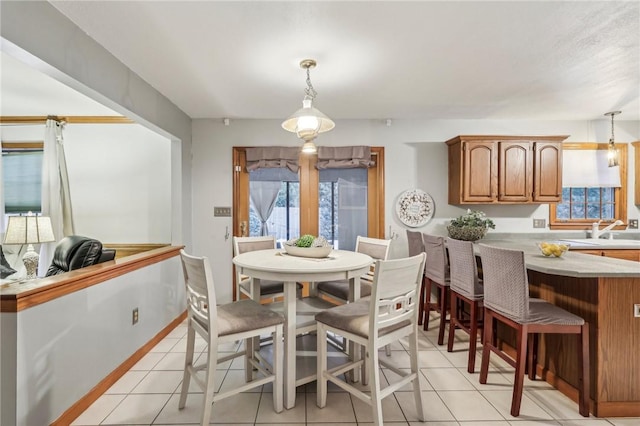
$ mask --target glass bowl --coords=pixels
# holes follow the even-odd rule
[[[561,257],[565,252],[569,250],[570,244],[562,242],[563,243],[557,242],[541,242],[536,244],[538,247],[542,255],[546,257]]]

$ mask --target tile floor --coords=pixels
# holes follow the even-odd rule
[[[479,372],[468,374],[466,370],[467,354],[467,341],[464,333],[459,331],[453,353],[446,352],[446,346],[437,346],[437,325],[434,317],[429,331],[420,334],[420,361],[422,376],[422,390],[426,419],[425,424],[417,420],[410,385],[384,399],[383,416],[386,425],[444,425],[449,426],[552,425],[621,426],[640,425],[640,418],[585,419],[578,414],[577,404],[543,382],[526,380],[520,417],[514,418],[509,414],[514,370],[492,355],[492,362],[487,385],[480,385],[478,381]],[[193,384],[185,409],[177,410],[186,344],[186,326],[182,323],[164,339],[90,407],[75,420],[74,425],[190,425],[199,423],[201,397]],[[372,424],[370,408],[356,398],[336,387],[330,387],[326,409],[317,409],[315,382],[298,388],[296,407],[278,414],[273,411],[270,384],[257,390],[236,395],[213,405],[211,424],[244,425],[312,425],[351,426]],[[218,386],[225,388],[243,381],[242,357],[218,367]],[[392,359],[402,368],[409,368],[408,346],[398,343],[392,349]],[[394,372],[383,368],[381,378],[393,381]],[[205,348],[204,341],[200,340],[195,350],[202,352]],[[229,351],[237,350],[237,344],[222,349]],[[478,353],[477,368],[481,365]]]

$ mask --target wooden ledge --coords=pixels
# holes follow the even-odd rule
[[[65,273],[60,275],[27,281],[9,283],[0,286],[0,312],[17,312],[55,299],[117,277],[178,255],[183,246],[167,246],[144,252]]]

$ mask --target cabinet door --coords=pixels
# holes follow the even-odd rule
[[[531,145],[529,141],[499,141],[499,163],[498,174],[499,178],[498,191],[498,201],[505,202],[526,202],[531,201],[532,189],[532,178],[533,174],[532,165]]]
[[[463,142],[463,149],[464,165],[463,201],[468,202],[494,202],[496,197],[497,175],[497,165],[495,149],[495,143],[491,141],[476,141],[472,142]]]
[[[607,257],[611,257],[625,260],[640,261],[640,251],[631,249],[607,249],[603,251],[603,256]]]
[[[562,149],[561,144],[553,142],[534,142],[534,166],[533,177],[534,181],[533,190],[533,201],[538,202],[557,202],[561,201],[562,184]]]

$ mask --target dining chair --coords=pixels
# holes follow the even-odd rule
[[[276,249],[276,240],[274,236],[239,237],[235,236],[233,238],[234,256],[251,251],[272,249]],[[273,301],[277,298],[283,298],[283,281],[260,280],[260,296],[261,300],[269,300]],[[242,293],[248,297],[252,299],[252,277],[241,274],[236,270],[236,300],[240,300]],[[302,288],[302,284],[298,283],[298,291],[300,292]]]
[[[469,335],[469,349],[467,371],[474,374],[478,334],[482,337],[483,290],[482,281],[479,276],[472,242],[446,238],[450,265],[450,315],[447,351],[452,352],[456,329],[461,329]],[[469,308],[468,312],[464,309],[467,305]]]
[[[382,400],[412,381],[415,404],[419,420],[424,421],[424,413],[419,378],[421,373],[418,364],[418,328],[417,323],[420,287],[424,270],[425,253],[416,256],[398,259],[376,261],[371,297],[359,300],[353,303],[337,306],[316,315],[317,327],[317,404],[321,409],[326,406],[328,380],[372,407],[374,425],[383,425]],[[356,343],[362,348],[361,357],[354,357],[343,364],[327,369],[327,336],[329,332],[339,334]],[[379,349],[403,338],[409,338],[410,371],[403,370],[379,357]],[[371,391],[369,395],[341,378],[345,372],[354,371],[361,368],[364,385],[366,377]],[[380,366],[388,368],[401,376],[400,380],[382,388],[380,378]]]
[[[183,379],[178,409],[184,409],[191,379],[202,389],[204,400],[200,421],[203,426],[209,424],[213,403],[247,390],[273,382],[273,404],[275,411],[279,413],[283,410],[283,357],[282,342],[284,317],[252,300],[248,299],[217,306],[214,283],[208,258],[190,256],[182,249],[180,255],[186,288],[187,306],[187,346]],[[245,371],[247,383],[233,389],[215,394],[216,385],[215,376],[217,365],[240,356],[245,356]],[[273,357],[270,365],[259,353],[259,346],[254,346],[253,339],[263,334],[271,334],[273,344]],[[207,352],[204,362],[198,365],[194,364],[194,351],[196,332],[207,342]],[[225,356],[218,356],[218,346],[230,342],[244,339],[244,350]],[[203,378],[198,376],[197,372],[207,370]],[[258,372],[262,378],[253,378]]]
[[[360,253],[367,254],[375,260],[387,260],[389,255],[391,240],[373,238],[357,236],[356,242],[355,251]],[[317,291],[320,295],[325,295],[339,303],[345,303],[354,302],[350,299],[349,288],[349,284],[347,280],[340,280],[338,281],[328,281],[315,283]],[[371,285],[373,280],[374,268],[373,265],[369,272],[360,278],[360,297],[366,297],[371,295]]]
[[[443,237],[423,233],[423,240],[427,257],[426,260],[424,277],[426,281],[425,290],[424,315],[423,326],[425,331],[428,330],[429,320],[429,315],[432,310],[440,313],[438,340],[438,345],[443,345],[444,341],[444,336],[447,318],[449,298],[450,278],[449,263],[445,245],[445,241]],[[432,290],[432,286],[436,286],[436,302],[431,302]]]
[[[409,258],[425,251],[422,232],[407,230],[408,252]],[[425,296],[425,288],[426,284],[424,276],[421,284],[420,293],[419,306],[418,310],[419,314],[418,319],[418,325],[423,325],[423,318]]]
[[[578,395],[579,412],[582,416],[589,417],[589,325],[580,317],[541,299],[530,300],[526,266],[523,251],[500,248],[479,244],[483,273],[484,297],[484,314],[483,351],[479,383],[486,384],[491,353],[495,353],[515,369],[514,387],[510,412],[512,416],[519,416],[527,361],[530,380],[535,379],[537,359],[538,334],[557,333],[576,334],[578,338]],[[498,322],[513,329],[516,335],[515,357],[511,357],[498,346],[495,337],[495,331]]]

